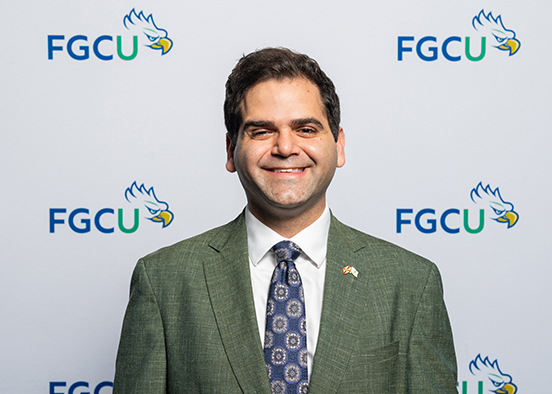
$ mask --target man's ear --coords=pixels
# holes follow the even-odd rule
[[[344,133],[342,128],[340,128],[339,131],[338,138],[336,142],[337,152],[338,155],[337,160],[337,167],[339,168],[345,165],[345,140]]]
[[[230,173],[236,172],[236,168],[234,162],[234,151],[235,147],[228,133],[226,135],[226,146],[227,158],[226,167],[227,171],[232,172]]]

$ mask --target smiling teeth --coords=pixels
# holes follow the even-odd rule
[[[301,172],[304,170],[301,168],[297,169],[277,169],[271,170],[272,172],[283,173],[290,173],[297,172]]]

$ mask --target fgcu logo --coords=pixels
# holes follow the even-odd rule
[[[151,14],[146,18],[142,11],[138,14],[133,10],[123,18],[123,25],[132,34],[132,51],[128,50],[129,45],[126,41],[129,37],[125,37],[125,45],[123,42],[123,36],[117,35],[115,39],[116,45],[114,49],[114,37],[110,35],[102,35],[90,41],[92,44],[92,52],[95,57],[104,61],[108,61],[113,60],[115,52],[120,59],[127,61],[135,59],[138,54],[139,49],[144,47],[158,51],[163,55],[167,54],[171,49],[173,44],[166,30],[157,27]],[[75,60],[86,60],[90,58],[90,49],[88,36],[84,35],[76,35],[69,38],[65,44],[66,35],[48,35],[48,59],[52,60],[56,51],[63,52],[65,49],[70,57]]]
[[[439,215],[435,209],[429,208],[419,209],[414,216],[414,208],[401,208],[396,210],[396,232],[401,234],[404,226],[412,224],[412,214],[414,217],[414,224],[417,230],[426,234],[437,232],[438,226],[447,233],[452,234],[460,233],[461,229],[460,222],[463,221],[463,230],[469,233],[474,234],[480,233],[484,229],[486,217],[509,228],[513,227],[518,222],[519,216],[514,210],[513,204],[503,200],[498,187],[493,190],[489,185],[485,186],[480,182],[476,187],[472,189],[470,195],[472,202],[476,204],[479,208],[478,213],[474,214],[470,213],[470,209],[463,209],[462,214],[460,209],[456,208],[451,208],[447,209]]]
[[[78,394],[76,393],[85,394],[107,394],[113,392],[108,388],[113,386],[113,382],[109,381],[101,382],[94,387],[94,386],[91,387],[89,383],[85,381],[79,381],[71,384],[67,390],[64,388],[68,386],[68,382],[62,381],[57,381],[49,383],[49,394]],[[81,390],[89,389],[86,391],[81,391]],[[107,390],[103,390],[104,387]],[[94,389],[92,392],[92,387]]]
[[[124,233],[133,233],[138,230],[141,218],[148,220],[155,223],[163,228],[167,227],[173,220],[174,214],[170,211],[167,203],[159,200],[156,196],[153,187],[147,189],[143,184],[139,186],[134,182],[125,192],[125,198],[131,205],[130,209],[119,208],[116,210],[113,208],[103,208],[92,214],[88,208],[77,208],[72,210],[67,217],[66,215],[68,211],[66,208],[51,208],[49,212],[49,227],[50,233],[55,233],[56,226],[66,225],[66,222],[71,230],[77,233],[89,233],[93,225],[99,232],[108,234],[115,232],[115,222],[120,231]]]
[[[501,394],[513,394],[517,392],[517,386],[514,384],[510,375],[506,374],[501,371],[497,360],[490,362],[488,358],[482,359],[479,354],[475,359],[470,362],[469,367],[470,373],[474,376],[477,381],[477,394],[488,394],[492,393]],[[470,385],[468,381],[457,382],[460,389],[460,382],[461,384],[461,394],[468,394],[475,393],[474,386],[472,383],[470,388]]]
[[[434,36],[425,36],[416,41],[415,36],[398,36],[398,60],[403,61],[404,53],[413,52],[423,61],[434,61],[438,59],[439,55],[439,47],[444,58],[449,61],[456,62],[462,60],[462,50],[468,60],[475,62],[481,60],[485,57],[487,50],[487,46],[506,52],[511,56],[518,52],[521,44],[516,38],[516,34],[513,30],[507,29],[504,25],[500,15],[495,18],[490,11],[486,15],[483,9],[479,14],[474,17],[472,21],[472,26],[479,35],[474,39],[468,36],[464,37],[464,43],[462,46],[462,37],[458,36],[451,36],[445,39],[439,44],[439,40]],[[475,43],[476,39],[479,39],[479,43]]]

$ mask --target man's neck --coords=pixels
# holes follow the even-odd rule
[[[273,212],[261,211],[251,204],[247,204],[251,213],[261,222],[282,236],[289,239],[291,238],[312,224],[321,216],[325,209],[326,205],[325,198],[323,201],[307,210],[298,210],[293,208],[279,209]]]

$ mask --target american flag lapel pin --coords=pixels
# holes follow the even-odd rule
[[[359,273],[353,266],[345,266],[347,267],[343,267],[343,273],[344,275],[348,274],[352,274],[355,278],[358,277]]]

